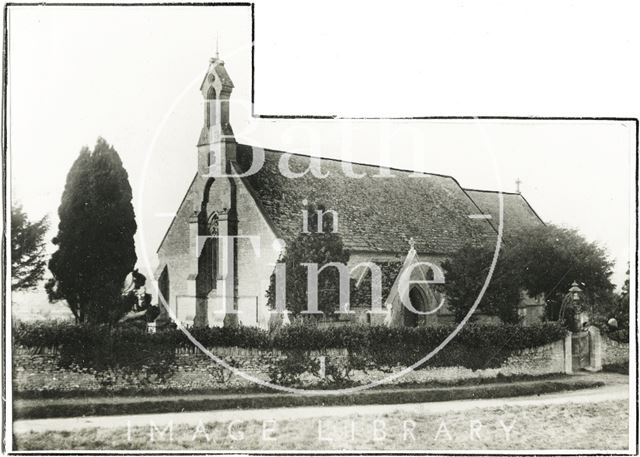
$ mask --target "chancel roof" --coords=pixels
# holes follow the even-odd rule
[[[537,214],[522,195],[518,193],[513,193],[503,192],[503,236],[507,237],[516,231],[526,227],[544,224]],[[478,190],[466,189],[466,193],[470,196],[480,209],[486,213],[491,215],[491,223],[497,231],[499,224],[499,193],[495,191]]]

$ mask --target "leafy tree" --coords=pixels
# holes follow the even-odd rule
[[[563,298],[574,281],[578,282],[583,290],[587,308],[592,314],[611,303],[613,287],[611,280],[613,262],[609,259],[606,251],[596,243],[587,241],[577,230],[564,228],[552,224],[524,229],[514,234],[508,241],[508,248],[512,253],[515,261],[514,266],[520,273],[521,285],[532,296],[544,295],[547,302],[548,317],[556,321]]]
[[[621,289],[621,293],[617,295],[615,302],[616,307],[613,311],[612,317],[616,318],[618,322],[619,328],[628,328],[629,324],[629,309],[630,305],[629,296],[629,268],[626,272],[626,276],[625,281]]]
[[[316,210],[312,205],[308,210],[309,217],[308,224],[308,233],[301,232],[286,248],[285,252],[278,261],[286,265],[286,307],[294,316],[307,309],[308,297],[307,267],[300,264],[307,263],[317,263],[319,269],[328,263],[337,262],[346,264],[351,254],[345,249],[340,234],[332,232],[333,220],[330,213],[326,213],[322,219],[322,232],[318,234],[318,219]],[[328,267],[318,274],[318,309],[325,313],[331,313],[339,307],[339,271],[333,267]],[[269,306],[275,307],[275,272],[271,277],[270,285],[267,293]],[[323,206],[318,206],[317,210],[321,211],[325,210]]]
[[[606,324],[609,319],[614,318],[616,319],[619,329],[628,329],[629,325],[629,270],[627,270],[625,280],[620,292],[619,293],[613,292],[608,306],[600,307],[596,310],[595,323],[603,328],[607,328]]]
[[[461,321],[468,312],[477,298],[487,278],[495,251],[495,245],[483,244],[467,244],[442,264],[445,274],[444,290],[447,296],[449,308],[453,311],[456,321]],[[517,307],[520,297],[518,272],[511,268],[512,261],[503,245],[499,254],[497,263],[488,286],[476,311],[497,316],[505,323],[517,323],[519,319]]]
[[[49,260],[49,268],[54,278],[46,285],[50,300],[65,299],[78,322],[92,323],[113,323],[129,310],[120,299],[124,280],[132,270],[137,261],[133,237],[137,229],[132,203],[132,193],[127,173],[117,152],[104,139],[99,138],[93,152],[84,147],[69,172],[58,212],[60,220],[58,233],[52,242],[59,247]]]
[[[511,234],[504,241],[493,276],[483,299],[479,306],[480,311],[500,317],[505,323],[518,321],[517,310],[521,289],[533,297],[543,294],[547,302],[548,317],[557,321],[562,301],[573,281],[577,280],[583,289],[587,307],[592,315],[607,306],[611,302],[613,286],[610,280],[612,263],[605,251],[595,243],[589,242],[575,230],[563,228],[553,225],[526,228]],[[491,245],[469,245],[464,247],[443,264],[446,274],[445,290],[449,299],[449,304],[458,320],[466,314],[480,291],[489,269],[495,246]]]
[[[42,279],[45,268],[44,251],[45,245],[44,236],[48,228],[48,222],[46,216],[36,222],[31,222],[20,204],[12,204],[11,211],[11,245],[12,291],[32,289]]]

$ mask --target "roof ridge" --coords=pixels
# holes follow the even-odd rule
[[[460,188],[464,189],[453,175],[448,175],[444,174],[427,172],[400,168],[383,166],[378,164],[348,161],[334,158],[319,156],[313,156],[301,153],[297,153],[272,149],[264,147],[250,145],[246,144],[238,143],[238,146],[241,146],[253,148],[260,148],[270,152],[281,154],[289,154],[289,155],[307,158],[315,158],[335,162],[368,167],[381,168],[387,169],[395,171],[434,176],[453,179],[458,184]]]
[[[522,193],[518,192],[513,192],[494,190],[476,189],[468,188],[464,188],[465,191],[476,192],[495,193],[499,193],[507,195],[518,195],[522,197]]]

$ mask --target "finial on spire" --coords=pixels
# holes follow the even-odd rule
[[[218,59],[219,59],[219,35],[217,31],[216,34],[216,51],[215,58]]]
[[[410,237],[408,241],[410,248],[410,250],[414,250],[415,248],[415,241],[413,237]]]
[[[516,184],[516,193],[520,194],[521,193],[520,188],[520,184],[523,182],[519,179],[521,178],[517,178],[515,182]]]

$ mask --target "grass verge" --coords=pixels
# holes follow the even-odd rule
[[[13,419],[26,419],[104,415],[114,415],[219,410],[331,405],[389,404],[415,403],[469,399],[509,397],[541,394],[569,390],[576,390],[604,386],[602,381],[566,378],[568,379],[490,384],[442,388],[420,388],[370,389],[356,394],[338,395],[307,396],[296,394],[268,393],[209,395],[181,395],[158,397],[132,397],[128,396],[116,397],[74,398],[26,400],[13,400]]]

